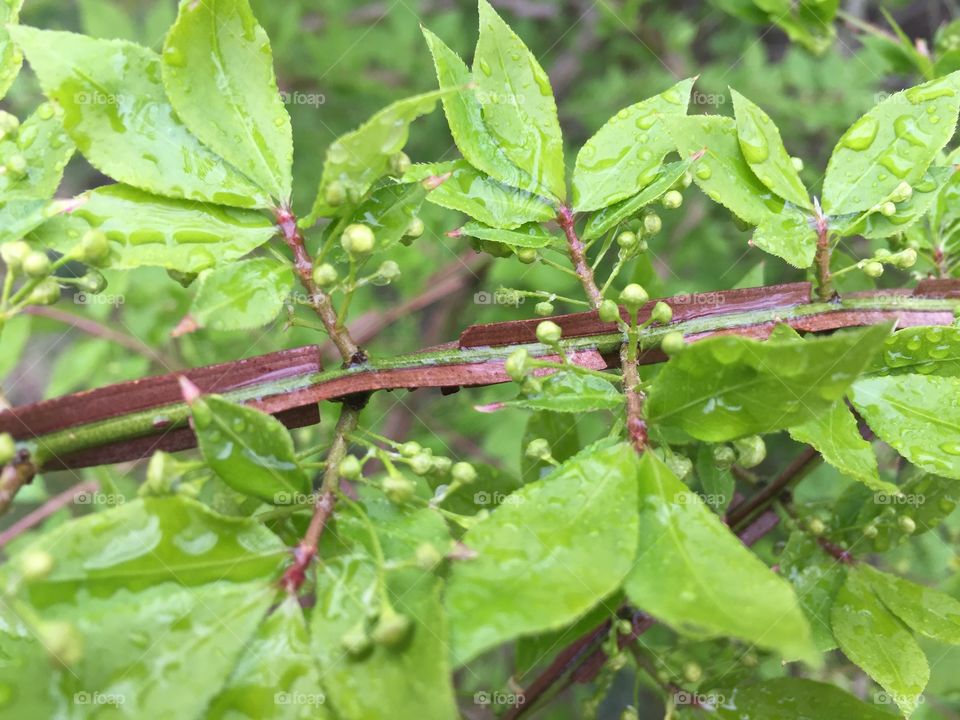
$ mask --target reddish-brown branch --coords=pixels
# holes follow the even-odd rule
[[[815,449],[808,447],[776,478],[753,496],[737,505],[727,513],[726,522],[732,528],[736,528],[748,520],[761,510],[766,508],[782,494],[790,485],[799,480],[817,464],[821,461],[821,457]]]
[[[584,245],[577,235],[575,227],[575,218],[573,213],[567,206],[561,206],[558,213],[557,220],[567,239],[568,249],[574,270],[593,307],[599,308],[603,298],[596,284],[592,269],[586,257]]]
[[[645,398],[640,386],[640,379],[635,354],[635,350],[631,352],[630,340],[620,348],[621,364],[623,372],[623,386],[625,398],[628,437],[637,453],[643,453],[646,447],[648,439],[648,432],[646,423],[643,416],[643,406]]]
[[[308,529],[300,543],[294,550],[294,562],[285,572],[280,582],[281,588],[292,594],[296,593],[305,581],[308,568],[316,554],[321,535],[327,523],[333,512],[335,504],[335,497],[333,493],[325,491],[319,495]]]
[[[832,277],[830,268],[831,258],[831,250],[829,244],[829,227],[827,218],[823,215],[818,202],[816,208],[815,228],[817,235],[817,243],[815,257],[815,265],[817,272],[817,293],[820,300],[827,301],[833,296]]]

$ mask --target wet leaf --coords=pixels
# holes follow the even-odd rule
[[[795,267],[802,269],[810,267],[815,258],[818,235],[811,225],[811,217],[788,204],[780,213],[769,215],[759,224],[751,239],[751,244],[786,261]]]
[[[237,170],[204,146],[185,127],[166,98],[161,81],[161,58],[148,49],[126,41],[98,40],[76,34],[17,26],[10,29],[11,34],[24,51],[48,98],[62,106],[64,128],[90,163],[100,171],[119,181],[159,195],[240,207],[268,207],[270,203],[266,195]]]
[[[960,80],[960,72],[949,75],[891,95],[854,123],[842,136],[834,149],[827,167],[823,188],[823,210],[831,216],[865,211],[886,200],[901,182],[914,184],[920,181],[933,159],[953,135],[960,106],[957,84]]]
[[[216,330],[239,330],[262,326],[274,320],[281,310],[293,287],[294,280],[292,267],[271,257],[263,257],[225,265],[201,275],[200,285],[190,310],[191,317],[202,327],[209,327]]]
[[[871,584],[860,567],[848,569],[846,581],[837,594],[831,613],[832,629],[841,649],[848,659],[860,667],[891,695],[905,716],[909,717],[915,709],[929,678],[929,668],[924,653],[908,630],[884,606],[871,588]]]
[[[850,397],[855,406],[878,437],[895,448],[899,453],[916,465],[931,472],[955,479],[960,479],[960,407],[957,402],[960,379],[950,377],[915,375],[867,378],[860,380],[853,385]]]
[[[656,178],[665,156],[676,147],[666,128],[675,116],[682,116],[686,114],[694,78],[689,78],[680,82],[658,95],[620,110],[594,135],[584,145],[577,156],[572,179],[573,207],[578,212],[597,210],[634,195],[647,186]]]
[[[542,248],[555,242],[555,237],[539,223],[530,223],[511,230],[487,227],[475,222],[469,222],[460,228],[460,234],[471,237],[506,244],[514,247],[533,248]]]
[[[557,461],[562,463],[577,453],[582,446],[576,417],[568,414],[543,411],[535,411],[529,415],[520,447],[521,453],[521,476],[524,484],[538,479],[552,468],[550,464],[536,458],[531,458],[525,454],[524,450],[531,440],[542,438],[548,441],[552,457]]]
[[[390,173],[392,157],[403,149],[407,142],[410,125],[418,118],[433,111],[439,98],[450,92],[442,90],[414,96],[397,101],[378,111],[362,126],[338,138],[328,147],[317,196],[310,214],[302,223],[311,224],[319,218],[335,214],[341,203],[331,203],[331,184],[338,183],[337,193],[343,196],[343,202],[358,203],[376,181]]]
[[[366,224],[374,231],[376,239],[374,252],[379,253],[390,249],[406,235],[412,221],[417,216],[424,200],[430,193],[419,183],[396,183],[388,181],[375,188],[352,215],[351,222]],[[345,262],[349,259],[338,239],[333,248],[335,257]]]
[[[810,445],[820,452],[824,459],[845,475],[861,482],[874,491],[895,494],[899,492],[895,484],[880,480],[876,457],[870,443],[862,437],[856,420],[844,401],[839,401],[830,408],[816,415],[805,423],[789,429],[790,436],[796,441]]]
[[[919,374],[924,375],[960,376],[960,328],[952,327],[932,326],[905,328],[894,333],[885,341],[882,352],[875,357],[870,370],[881,375]]]
[[[618,410],[624,402],[624,396],[611,382],[592,376],[581,375],[575,372],[557,372],[541,380],[541,388],[539,392],[525,394],[517,399],[505,402],[506,406],[535,410],[568,413],[582,413],[603,410]]]
[[[203,456],[210,468],[229,486],[237,491],[275,505],[302,502],[310,486],[309,478],[297,461],[292,440],[286,428],[275,418],[251,407],[234,404],[217,395],[206,395],[191,401],[193,424]]]
[[[914,631],[938,641],[951,644],[960,644],[960,601],[944,593],[877,570],[867,565],[862,565],[860,569],[870,586],[890,611],[896,615]]]
[[[556,218],[556,210],[539,197],[500,182],[482,173],[463,160],[442,163],[417,164],[404,177],[404,181],[419,181],[431,176],[451,175],[448,179],[427,195],[429,202],[450,209],[459,211],[488,226],[505,229],[512,229],[529,222],[546,222]]]
[[[839,718],[846,720],[890,720],[891,715],[830,684],[799,678],[786,677],[767,680],[753,685],[736,688],[725,703],[716,708],[716,715],[724,720],[832,720]]]
[[[166,36],[163,54],[163,85],[177,115],[204,144],[236,167],[279,204],[288,204],[291,192],[293,149],[291,123],[277,87],[269,39],[254,17],[247,0],[205,0],[205,2],[181,2],[177,21]]]
[[[640,529],[637,559],[624,582],[624,589],[630,601],[680,632],[696,638],[735,637],[781,653],[789,660],[800,658],[817,665],[820,659],[810,641],[810,629],[791,586],[776,575],[742,544],[729,528],[651,452],[642,457],[640,468]]]
[[[698,439],[714,442],[796,426],[829,409],[846,391],[878,350],[890,330],[886,325],[806,340],[771,340],[764,342],[733,336],[720,336],[693,343],[669,361],[655,380],[647,401],[647,412],[650,421],[679,426]]]
[[[440,88],[449,91],[442,100],[449,128],[455,143],[463,156],[471,165],[492,178],[513,187],[520,188],[532,194],[537,192],[538,185],[529,174],[515,165],[500,145],[484,122],[482,106],[474,88],[468,88],[474,81],[472,73],[459,56],[430,31],[424,28],[423,33],[432,54]]]
[[[216,581],[244,582],[260,578],[271,580],[287,559],[287,550],[279,538],[261,524],[251,520],[218,515],[199,503],[181,496],[144,498],[124,503],[112,509],[72,520],[42,535],[23,552],[48,552],[53,558],[53,570],[45,577],[29,584],[24,594],[37,608],[72,601],[78,597],[106,597],[122,590],[137,591],[167,583],[195,586]],[[15,561],[7,570],[16,570]]]
[[[812,205],[807,191],[785,148],[778,129],[769,116],[759,107],[739,93],[731,89],[738,137],[743,156],[759,180],[772,191],[785,200],[800,207],[811,209]]]
[[[478,86],[477,97],[481,104],[483,121],[509,159],[532,177],[542,191],[563,202],[566,194],[562,137],[555,103],[548,76],[535,57],[516,34],[497,14],[487,0],[479,0],[480,33],[474,59],[473,76]]]
[[[796,531],[791,534],[779,560],[780,574],[794,586],[797,598],[809,622],[813,643],[819,652],[824,653],[837,647],[830,623],[830,614],[834,599],[845,579],[844,567],[840,562],[823,551],[814,538],[802,532]]]
[[[116,269],[130,269],[142,266],[156,266],[188,273],[194,273],[240,258],[269,240],[277,230],[265,215],[258,212],[160,197],[123,185],[109,185],[91,191],[80,197],[82,204],[68,216],[61,217],[42,226],[35,235],[38,242],[64,253],[77,244],[84,231],[96,227],[105,232],[110,243],[109,266]]]
[[[4,97],[18,74],[22,63],[22,56],[19,49],[11,40],[6,28],[8,24],[17,22],[23,0],[13,0],[0,5],[0,100]]]
[[[73,155],[75,149],[73,143],[65,133],[61,124],[62,113],[50,103],[44,103],[20,125],[15,137],[0,141],[0,159],[5,161],[13,154],[21,154],[26,164],[26,173],[18,178],[6,173],[0,174],[0,201],[43,199],[47,200],[53,197],[60,183],[65,167]]]
[[[444,603],[450,620],[454,665],[461,665],[484,651],[513,638],[562,627],[583,614],[616,589],[632,564],[638,528],[636,514],[628,510],[636,505],[637,455],[627,443],[586,449],[543,478],[525,486],[464,535],[462,540],[478,557],[453,565]]]

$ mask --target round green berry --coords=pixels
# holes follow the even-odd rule
[[[671,307],[666,302],[658,301],[654,306],[651,312],[651,318],[654,322],[662,324],[667,324],[671,322],[673,317],[673,312]]]
[[[536,336],[539,342],[549,345],[556,345],[560,340],[562,336],[562,328],[552,321],[547,320],[539,323],[536,329]]]
[[[917,251],[912,248],[907,248],[891,256],[891,260],[898,268],[907,269],[914,266],[916,264],[918,257]]]
[[[862,268],[863,272],[869,277],[874,278],[878,278],[883,275],[884,269],[883,265],[879,262],[875,261],[867,261]]]
[[[413,218],[412,218],[405,232],[406,236],[412,238],[417,238],[423,235],[425,228],[424,221],[418,216]]]
[[[77,281],[77,287],[80,289],[90,293],[101,293],[107,286],[107,281],[103,274],[94,268],[89,268],[87,272]]]
[[[638,239],[636,233],[628,230],[619,233],[616,240],[619,247],[625,250],[629,250],[635,247],[637,244]]]
[[[636,310],[650,299],[647,292],[640,284],[632,283],[626,286],[620,295],[620,302],[628,308],[632,310]]]
[[[879,206],[879,210],[880,214],[886,217],[893,216],[896,212],[897,209],[895,203],[888,201],[883,203]]]
[[[336,269],[331,263],[322,263],[315,266],[313,270],[312,277],[317,286],[324,288],[331,286],[338,280],[338,274]]]
[[[720,469],[728,469],[736,462],[736,453],[729,445],[714,445],[712,452],[715,466]]]
[[[343,185],[338,181],[334,181],[326,186],[324,193],[324,199],[327,204],[332,207],[336,207],[344,203],[347,198],[347,194]]]
[[[611,323],[618,322],[620,319],[619,309],[616,303],[609,299],[604,299],[600,305],[598,312],[600,319],[604,322]]]
[[[825,523],[820,518],[814,517],[807,520],[807,528],[810,533],[815,536],[820,536],[825,532],[826,528]]]
[[[643,217],[643,230],[648,235],[653,235],[659,232],[662,228],[662,219],[655,213],[649,213]]]
[[[8,464],[14,459],[16,452],[16,445],[12,436],[8,433],[0,433],[0,466]]]
[[[110,250],[108,239],[106,233],[98,229],[90,229],[83,234],[80,243],[80,259],[84,262],[95,265],[100,263],[108,257]]]
[[[24,258],[22,266],[24,272],[28,275],[35,278],[43,277],[49,274],[51,264],[48,256],[44,252],[38,251],[32,251]]]
[[[903,515],[897,518],[897,523],[902,532],[908,535],[913,534],[916,530],[916,523],[914,519],[905,515]]]
[[[683,665],[683,675],[686,680],[691,683],[698,683],[702,678],[703,673],[702,668],[697,662],[689,661]]]
[[[372,229],[367,225],[360,223],[355,223],[347,226],[344,230],[341,236],[341,244],[344,250],[352,255],[363,255],[372,251],[375,244],[375,236]]]
[[[10,156],[5,163],[6,170],[13,178],[21,178],[26,174],[27,168],[27,162],[25,158],[22,154],[17,153]]]
[[[349,656],[356,657],[362,655],[369,650],[372,644],[371,639],[366,630],[364,622],[360,621],[341,636],[340,640],[340,644]]]
[[[451,473],[452,479],[463,484],[471,484],[477,479],[477,472],[473,465],[467,462],[457,462],[452,466]]]
[[[83,658],[83,638],[74,625],[66,621],[57,621],[43,621],[37,626],[36,633],[42,646],[53,659],[62,666],[73,666]]]
[[[408,441],[399,446],[399,452],[402,457],[411,458],[421,453],[423,449],[421,445],[414,441]]]
[[[443,556],[437,548],[431,543],[425,542],[418,545],[415,551],[415,561],[418,567],[423,570],[428,571],[434,568],[443,560]]]
[[[361,476],[362,470],[362,465],[357,457],[352,455],[348,455],[341,460],[338,466],[338,471],[340,476],[349,479],[355,479]]]
[[[896,203],[905,201],[911,198],[913,193],[913,188],[909,183],[902,181],[890,196],[890,200]]]
[[[552,456],[550,445],[546,439],[542,438],[537,438],[529,442],[525,450],[526,456],[534,459],[545,460]]]
[[[25,242],[20,240],[0,244],[0,256],[11,272],[18,273],[22,268],[23,261],[31,252],[30,246]]]
[[[677,209],[682,205],[683,197],[679,191],[675,190],[669,190],[664,195],[661,202],[664,207],[668,209]]]
[[[46,278],[39,283],[31,292],[28,298],[28,303],[36,305],[51,305],[55,303],[60,299],[61,293],[61,289],[59,283],[52,278]]]
[[[405,615],[399,614],[389,606],[381,615],[370,636],[376,644],[388,647],[395,646],[404,640],[410,629],[411,625],[410,619]]]
[[[49,552],[42,550],[31,549],[25,551],[19,558],[20,573],[25,581],[29,582],[41,580],[48,576],[54,567],[54,558]]]
[[[553,304],[547,301],[543,301],[536,304],[534,308],[535,313],[539,316],[544,317],[549,316],[553,314],[555,309]]]
[[[395,504],[405,504],[414,497],[416,489],[415,484],[409,479],[399,476],[390,475],[385,478],[382,483],[382,489],[389,501]]]
[[[381,264],[373,278],[374,284],[381,285],[385,285],[389,284],[398,278],[401,273],[399,265],[394,260],[387,260]]]
[[[669,356],[675,355],[683,350],[686,346],[686,342],[682,333],[678,331],[672,331],[665,334],[661,340],[660,349]]]
[[[397,176],[401,176],[409,170],[411,165],[411,161],[408,155],[402,151],[396,153],[390,157],[390,168],[393,175]]]
[[[763,438],[757,435],[754,435],[734,440],[733,445],[737,453],[738,459],[738,463],[741,467],[749,469],[758,465],[766,458],[767,449]]]
[[[432,457],[432,472],[441,475],[448,473],[451,469],[453,463],[450,458],[443,456]]]
[[[425,475],[433,469],[433,460],[432,456],[426,453],[420,453],[409,459],[409,464],[411,469],[416,475],[421,476]]]
[[[534,248],[519,248],[516,253],[518,259],[525,264],[530,264],[536,261],[538,254],[537,250]]]
[[[863,528],[862,533],[866,538],[871,539],[876,538],[879,532],[877,526],[873,524],[869,524]]]
[[[793,155],[790,159],[792,165],[797,172],[801,172],[804,168],[804,163],[802,159]]]

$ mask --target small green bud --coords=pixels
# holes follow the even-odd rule
[[[648,235],[653,235],[659,232],[662,228],[662,219],[655,213],[649,213],[643,217],[643,226],[644,232]]]
[[[604,322],[617,322],[620,318],[619,309],[616,303],[609,299],[604,299],[601,304],[598,312],[600,319]]]
[[[634,311],[647,302],[649,296],[646,290],[640,284],[632,283],[626,286],[620,295],[620,302],[629,309]]]
[[[433,460],[432,456],[426,453],[421,453],[409,459],[410,468],[416,475],[421,476],[425,475],[433,469]]]
[[[35,278],[43,277],[49,274],[51,264],[48,256],[43,251],[33,251],[24,258],[22,267],[24,272],[28,275]]]
[[[914,519],[905,515],[903,515],[897,518],[897,523],[899,527],[905,534],[910,535],[916,531],[916,523]]]
[[[422,219],[418,216],[413,218],[412,218],[405,232],[406,236],[412,238],[417,238],[423,235],[425,229],[425,225]]]
[[[896,212],[897,209],[895,203],[888,201],[881,204],[878,209],[881,215],[888,217],[893,216]]]
[[[5,243],[0,246],[0,256],[11,272],[18,273],[22,268],[23,260],[32,252],[30,247],[25,241],[20,240]]]
[[[8,433],[0,433],[0,466],[6,465],[14,459],[16,452],[16,444],[12,436]]]
[[[365,629],[364,622],[360,621],[341,636],[340,643],[343,648],[350,656],[355,657],[362,655],[371,647],[371,640]]]
[[[375,235],[370,227],[361,223],[355,223],[347,226],[344,230],[341,236],[341,244],[344,250],[352,255],[363,255],[372,251],[375,243]]]
[[[338,280],[338,274],[336,269],[331,263],[322,263],[315,266],[313,270],[312,277],[317,286],[324,288],[331,286]]]
[[[422,446],[418,443],[414,441],[409,441],[402,444],[399,448],[399,452],[402,457],[411,458],[422,453]]]
[[[391,173],[396,176],[400,176],[406,173],[409,169],[411,165],[411,161],[408,155],[401,150],[390,157],[390,165]]]
[[[767,449],[763,438],[758,435],[754,435],[734,440],[733,444],[738,456],[738,463],[741,467],[749,469],[758,465],[766,458]]]
[[[41,644],[50,656],[59,664],[63,666],[73,666],[83,658],[83,638],[73,624],[65,621],[43,621],[37,628],[37,634]]]
[[[23,578],[26,582],[32,582],[41,580],[47,577],[54,567],[54,558],[48,551],[31,549],[24,552],[19,559],[20,571]]]
[[[906,270],[916,264],[918,257],[917,251],[912,248],[907,248],[891,256],[890,261],[898,267]]]
[[[473,465],[467,462],[456,462],[451,469],[451,476],[453,480],[465,485],[473,483],[477,477],[477,473]]]
[[[675,190],[669,190],[664,195],[661,202],[664,207],[668,209],[677,209],[682,205],[683,197],[679,191]]]
[[[394,260],[387,260],[381,264],[372,279],[373,283],[379,285],[388,285],[399,277],[401,273],[399,265]]]
[[[665,302],[659,301],[655,304],[651,314],[651,318],[655,323],[666,324],[670,323],[673,317],[673,312],[671,307]]]
[[[911,198],[913,193],[913,188],[909,183],[902,181],[893,192],[890,197],[891,201],[896,203],[905,201]]]
[[[389,501],[395,504],[404,504],[414,497],[416,488],[415,484],[409,479],[397,476],[387,476],[382,483],[382,488]]]
[[[505,362],[504,367],[505,371],[510,378],[516,382],[520,382],[528,375],[530,370],[529,363],[529,353],[525,348],[520,348],[511,353]]]
[[[715,445],[712,451],[715,466],[720,469],[727,469],[731,467],[736,460],[736,455],[734,450],[729,445]]]
[[[16,133],[20,125],[19,119],[15,116],[4,111],[0,111],[0,140],[2,140],[8,136]]]
[[[693,462],[686,456],[674,453],[669,453],[664,455],[664,462],[677,478],[683,480],[689,476],[693,470]]]
[[[688,170],[689,171],[685,171],[681,179],[680,184],[683,189],[688,188],[693,182],[694,177],[692,172]]]
[[[879,262],[875,261],[867,261],[862,268],[863,272],[869,277],[874,278],[878,278],[883,275],[884,269],[883,265]]]
[[[619,720],[639,720],[639,714],[637,709],[631,706],[629,706],[622,710]]]
[[[869,524],[863,528],[863,534],[865,538],[871,539],[875,538],[878,534],[878,530],[877,526],[873,524]]]
[[[352,455],[348,455],[341,460],[338,466],[338,471],[340,476],[349,479],[355,479],[360,477],[362,472],[362,466],[358,458]]]
[[[398,613],[389,606],[381,615],[370,636],[376,644],[389,647],[395,646],[404,640],[410,630],[411,624],[410,619],[406,616]]]
[[[790,160],[792,165],[797,172],[801,172],[804,168],[804,163],[802,159],[795,156],[791,156]]]
[[[549,345],[556,345],[560,340],[562,336],[562,328],[552,321],[547,320],[539,323],[536,329],[536,336],[539,342]]]
[[[635,247],[638,239],[636,233],[628,230],[619,233],[616,240],[619,247],[625,250],[629,250]]]
[[[546,439],[542,438],[537,438],[529,442],[525,450],[526,456],[535,459],[542,460],[546,460],[552,456],[550,445]]]
[[[425,542],[418,545],[415,551],[415,561],[418,567],[424,571],[428,571],[434,568],[443,560],[443,556],[432,543]]]
[[[519,248],[516,253],[518,259],[525,264],[530,264],[536,261],[538,254],[536,248]]]
[[[61,289],[59,283],[52,278],[46,278],[31,292],[28,298],[28,303],[36,305],[51,305],[55,303],[60,299],[61,293]]]
[[[343,185],[338,181],[333,181],[325,187],[324,196],[325,201],[329,206],[336,207],[344,203],[347,198],[347,194]]]
[[[100,263],[108,257],[110,250],[109,244],[107,236],[102,230],[96,229],[91,229],[84,233],[80,242],[80,260],[86,263],[95,265]]]
[[[696,683],[701,680],[703,675],[702,668],[698,663],[691,661],[683,664],[683,675],[686,680],[691,683]]]
[[[810,533],[815,536],[820,536],[826,531],[826,527],[823,521],[820,518],[814,517],[807,520],[807,528]]]
[[[432,457],[432,472],[443,475],[450,472],[453,463],[450,458],[444,456]]]
[[[545,301],[536,304],[534,308],[535,314],[542,317],[550,316],[554,313],[555,307],[551,302]]]
[[[89,268],[87,272],[79,280],[77,284],[78,288],[90,293],[99,293],[106,289],[108,283],[103,274],[94,268]]]
[[[682,333],[678,331],[672,331],[665,334],[661,340],[660,349],[669,356],[675,355],[684,349],[686,342]]]
[[[11,177],[20,178],[26,174],[27,168],[27,162],[22,154],[17,153],[10,156],[5,163],[6,171]]]

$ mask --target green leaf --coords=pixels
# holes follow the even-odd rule
[[[636,482],[638,463],[636,454],[628,444],[588,448],[540,480],[523,487],[462,537],[462,542],[477,554],[476,558],[453,565],[444,602],[450,619],[454,665],[462,665],[478,654],[512,638],[559,628],[577,618],[615,590],[631,567],[639,528],[636,514],[629,509],[637,507]]]
[[[796,2],[789,0],[755,0],[757,5],[766,9],[769,14],[769,21],[783,30],[791,40],[800,44],[814,54],[823,54],[828,50],[837,35],[833,21],[839,6],[839,0],[800,0]]]
[[[778,129],[769,116],[761,108],[731,88],[739,144],[745,159],[761,183],[783,199],[800,207],[811,209],[812,205],[807,191],[785,148]]]
[[[749,224],[758,225],[783,209],[783,200],[773,195],[769,189],[759,181],[744,157],[740,148],[735,121],[731,118],[707,115],[673,117],[668,129],[682,157],[688,157],[700,151],[705,150],[694,173],[694,181],[711,199],[723,205],[741,219]]]
[[[17,22],[23,0],[12,0],[0,5],[0,100],[4,97],[18,74],[22,63],[22,56],[20,51],[11,40],[6,25]]]
[[[205,0],[201,2],[181,2],[177,21],[166,36],[163,55],[163,85],[177,114],[200,141],[236,167],[281,205],[289,204],[292,181],[293,142],[290,120],[277,87],[269,38],[254,16],[246,0]]]
[[[459,229],[460,234],[494,242],[506,244],[514,247],[531,248],[543,248],[555,241],[555,237],[539,223],[530,223],[511,230],[483,226],[476,222],[468,222]]]
[[[84,230],[97,227],[106,233],[111,249],[108,264],[114,269],[130,269],[142,266],[156,266],[188,273],[197,273],[221,263],[228,263],[247,254],[267,241],[276,233],[276,227],[260,212],[158,197],[124,185],[108,185],[79,196],[82,204],[69,215],[47,223],[36,232],[37,241],[64,253],[76,245]]]
[[[833,685],[808,679],[785,677],[768,680],[752,685],[736,688],[728,698],[728,702],[718,706],[715,711],[718,717],[726,720],[821,720],[891,720],[891,715],[861,700]]]
[[[751,244],[786,261],[795,267],[802,269],[808,268],[813,262],[815,257],[818,237],[816,232],[811,225],[811,217],[787,204],[780,213],[767,216],[758,226],[751,239]]]
[[[827,214],[836,215],[865,211],[886,200],[901,182],[918,183],[932,161],[953,135],[960,106],[960,96],[957,92],[960,73],[954,73],[889,96],[853,124],[839,140],[828,163],[823,188],[823,209]]]
[[[0,379],[2,379],[16,367],[21,357],[26,344],[30,337],[31,325],[31,318],[27,315],[18,315],[5,322],[0,332],[0,339],[4,351],[0,355]]]
[[[624,402],[624,396],[612,383],[591,375],[584,375],[572,372],[557,372],[541,380],[541,391],[526,394],[517,399],[504,402],[503,405],[533,410],[567,413],[583,413],[601,410],[618,410]]]
[[[866,378],[853,384],[850,397],[857,409],[880,439],[892,446],[902,455],[916,465],[931,472],[955,479],[960,479],[960,410],[956,402],[960,379],[940,376],[902,375],[901,376]]]
[[[339,204],[331,204],[328,194],[333,194],[331,187],[332,183],[338,183],[337,192],[344,195],[348,202],[359,202],[376,181],[389,173],[391,169],[390,159],[405,146],[408,138],[410,125],[418,118],[433,111],[438,100],[450,91],[441,90],[414,96],[397,101],[380,110],[360,127],[338,138],[328,147],[317,196],[309,217],[302,224],[311,224],[319,218],[335,214]]]
[[[62,178],[64,169],[73,155],[75,147],[64,131],[61,122],[63,112],[50,103],[44,103],[25,120],[16,132],[15,136],[0,142],[0,158],[5,162],[12,154],[20,154],[26,163],[26,173],[19,178],[6,173],[0,175],[0,203],[15,200],[49,199],[54,196]]]
[[[161,57],[147,49],[127,41],[99,40],[67,32],[45,31],[19,26],[10,29],[11,35],[24,51],[48,98],[58,103],[64,110],[64,128],[90,163],[100,171],[119,181],[156,194],[239,207],[270,207],[270,200],[241,173],[201,144],[180,121],[166,97],[161,81]]]
[[[532,194],[537,192],[537,184],[530,175],[513,164],[491,133],[483,118],[483,109],[474,89],[467,87],[474,82],[472,73],[458,55],[448,47],[435,35],[424,27],[423,32],[432,55],[440,88],[449,91],[442,98],[445,115],[456,146],[469,164],[494,179],[513,187],[520,188]]]
[[[829,409],[846,391],[878,350],[890,329],[883,325],[808,340],[794,339],[760,341],[734,336],[718,336],[694,343],[672,358],[656,378],[646,404],[650,421],[679,426],[701,441],[720,442],[751,434],[765,433],[798,425]]]
[[[290,265],[270,257],[262,257],[226,265],[201,274],[200,285],[191,307],[190,314],[200,327],[209,327],[216,330],[240,330],[262,326],[274,320],[281,310],[292,289],[294,281],[293,271]]]
[[[198,588],[183,588],[167,584],[136,593],[122,591],[109,599],[89,598],[80,603],[59,606],[44,613],[43,621],[65,622],[75,627],[82,653],[80,660],[66,668],[46,656],[38,677],[18,677],[18,683],[39,685],[54,707],[87,707],[92,710],[77,712],[77,716],[128,714],[135,717],[188,718],[204,716],[206,706],[228,678],[248,639],[252,636],[277,591],[260,583],[214,583]],[[8,705],[3,709],[14,717],[50,717],[57,713],[38,715],[29,707],[12,708]],[[86,696],[90,705],[81,705],[77,699]],[[13,702],[19,703],[22,694],[16,691]]]
[[[17,240],[26,236],[56,214],[63,211],[63,205],[57,202],[51,202],[33,199],[35,200],[12,200],[0,206],[0,243]]]
[[[601,209],[635,194],[655,180],[665,156],[676,147],[666,128],[675,118],[686,114],[694,77],[679,82],[659,95],[622,109],[584,144],[577,156],[572,179],[573,208],[579,212]]]
[[[47,552],[53,557],[53,569],[47,576],[28,585],[25,592],[31,603],[38,607],[71,601],[80,597],[104,597],[123,590],[136,591],[170,581],[191,587],[217,581],[244,582],[260,578],[271,579],[287,559],[287,550],[279,538],[259,523],[243,518],[230,518],[218,515],[199,503],[181,496],[140,498],[111,509],[72,520],[37,538],[24,552]]]
[[[776,575],[742,544],[729,528],[652,453],[647,452],[640,461],[640,529],[637,559],[624,582],[624,589],[630,601],[680,632],[699,638],[726,636],[738,638],[781,653],[788,659],[800,658],[817,665],[820,659],[810,641],[810,629],[789,584]]]
[[[892,613],[896,615],[913,630],[932,639],[949,644],[960,644],[960,601],[944,593],[880,571],[867,565],[861,565],[860,570],[873,590]]]
[[[960,376],[960,328],[953,327],[929,326],[905,328],[894,333],[885,341],[882,352],[875,357],[870,370],[878,374],[889,375],[913,374],[947,376]]]
[[[897,495],[899,491],[895,484],[881,480],[879,476],[877,460],[870,443],[862,437],[855,418],[848,408],[845,402],[841,400],[828,409],[816,415],[805,423],[789,429],[790,436],[796,441],[810,445],[822,454],[824,459],[845,475],[861,482],[874,491]]]
[[[203,456],[210,468],[229,486],[237,491],[275,505],[281,505],[302,502],[310,486],[309,478],[297,461],[293,443],[288,431],[278,420],[254,408],[233,403],[215,395],[206,395],[191,401],[193,424]]]
[[[823,551],[815,539],[799,530],[791,534],[779,560],[780,572],[794,587],[797,598],[810,626],[813,643],[819,652],[824,653],[837,648],[837,643],[831,630],[830,615],[834,599],[845,578],[843,564]]]
[[[511,501],[510,495],[522,486],[520,480],[512,474],[489,465],[473,463],[478,476],[470,485],[448,495],[442,504],[442,508],[461,515],[474,515],[482,510],[491,510],[503,503]]]
[[[566,193],[562,138],[555,102],[547,74],[523,42],[497,14],[487,0],[479,0],[480,32],[475,54],[473,70],[484,122],[508,158],[533,178],[541,189],[560,201],[564,200]]]
[[[831,222],[839,236],[861,235],[873,239],[885,238],[905,232],[928,213],[944,187],[954,173],[953,167],[931,167],[920,181],[913,185],[913,193],[907,200],[895,203],[896,211],[894,215],[888,217],[879,212],[857,213],[833,218]]]
[[[848,659],[862,669],[891,695],[905,716],[909,717],[916,708],[929,677],[929,668],[923,652],[910,632],[887,610],[873,591],[861,568],[855,567],[848,570],[846,581],[837,594],[831,613],[832,629],[841,649]]]
[[[637,194],[607,207],[591,215],[586,224],[583,234],[583,240],[588,241],[599,237],[619,224],[628,220],[636,215],[640,209],[662,197],[694,164],[692,160],[687,159],[664,166],[656,179]]]
[[[216,720],[239,717],[251,717],[281,720],[327,720],[333,716],[325,706],[325,695],[321,687],[319,667],[311,652],[309,635],[302,609],[296,597],[288,596],[263,621],[244,649],[235,668],[223,687],[204,712],[204,717]]]
[[[555,219],[556,211],[539,197],[507,185],[484,174],[462,159],[445,163],[417,164],[403,177],[404,181],[420,181],[429,177],[450,174],[448,179],[429,193],[427,199],[432,203],[453,210],[457,210],[488,226],[506,229],[513,229],[527,222],[546,222]]]
[[[723,469],[717,467],[712,448],[709,444],[702,444],[698,449],[695,463],[697,478],[699,479],[702,492],[702,498],[718,515],[723,515],[727,507],[733,499],[735,488],[735,480],[729,468]]]

